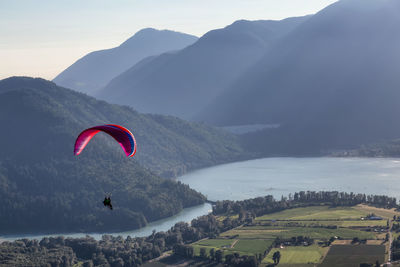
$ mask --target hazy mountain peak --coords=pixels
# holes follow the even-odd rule
[[[194,43],[198,38],[194,36],[168,30],[158,30],[151,28],[147,28],[138,32],[119,46],[111,49],[95,51],[88,54],[77,61],[57,76],[54,80],[58,85],[65,87],[74,89],[88,94],[92,94],[99,89],[105,86],[111,79],[125,71],[143,59],[147,57],[161,54],[169,51],[178,50]]]
[[[185,118],[190,118],[214,99],[230,82],[238,77],[241,72],[258,60],[265,54],[269,47],[276,39],[290,31],[304,21],[306,17],[283,21],[248,21],[244,20],[238,21],[224,28],[210,31],[193,44],[175,53],[169,53],[146,59],[115,78],[101,91],[96,96],[112,102],[131,106],[140,111],[145,112],[166,114],[178,116]]]
[[[153,28],[146,28],[142,29],[136,33],[131,37],[122,43],[119,47],[128,47],[133,45],[133,46],[137,45],[136,42],[148,42],[165,41],[167,40],[162,40],[162,38],[176,38],[177,40],[182,39],[193,39],[193,43],[194,42],[198,39],[196,36],[183,33],[170,30],[160,30]]]
[[[361,15],[361,14],[366,15],[372,12],[377,12],[378,10],[385,9],[400,8],[400,1],[394,0],[340,0],[328,6],[317,13],[314,17],[314,19],[318,19],[320,17],[324,17],[328,19],[336,18],[338,16],[344,16],[355,17]]]

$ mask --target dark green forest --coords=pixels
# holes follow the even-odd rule
[[[62,88],[46,80],[21,77],[0,80],[0,193],[3,199],[0,208],[0,234],[39,232],[47,233],[65,231],[114,231],[142,227],[148,222],[176,214],[183,208],[204,203],[205,197],[183,184],[159,176],[172,177],[197,168],[239,159],[246,156],[235,137],[217,129],[171,117],[141,114],[130,108],[106,103],[68,89]],[[79,157],[73,155],[73,147],[76,137],[85,128],[106,123],[121,124],[132,130],[138,144],[137,154],[133,159],[126,158],[119,145],[111,138],[103,134],[96,135]],[[101,202],[107,192],[112,195],[114,209],[112,213],[104,208]]]

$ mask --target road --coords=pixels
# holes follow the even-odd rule
[[[388,231],[389,235],[389,241],[388,258],[388,262],[385,264],[390,265],[391,263],[391,255],[392,241],[393,237],[392,233],[393,219],[390,219],[389,227]]]

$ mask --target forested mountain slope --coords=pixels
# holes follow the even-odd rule
[[[177,170],[191,169],[240,157],[242,150],[234,137],[213,128],[186,122],[170,117],[140,114],[130,108],[110,104],[71,90],[59,87],[45,80],[22,77],[15,77],[0,81],[0,121],[2,128],[0,135],[0,194],[2,198],[2,204],[0,208],[0,233],[26,232],[99,231],[110,231],[122,229],[131,229],[143,226],[147,222],[175,214],[183,208],[204,202],[204,197],[182,184],[160,178],[153,173],[163,173],[171,175]],[[110,137],[100,133],[93,139],[79,156],[73,156],[73,148],[76,136],[85,128],[103,123],[112,123],[121,124],[132,130],[138,144],[137,156],[127,159],[120,146]],[[101,203],[105,193],[112,193],[114,211],[106,210]]]

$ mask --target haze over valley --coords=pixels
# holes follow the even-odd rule
[[[395,265],[400,258],[400,207],[398,203],[400,142],[400,2],[396,0],[320,0],[244,1],[173,2],[109,2],[98,0],[98,5],[78,4],[73,0],[69,4],[50,2],[41,10],[27,0],[18,3],[4,0],[9,12],[0,11],[0,20],[8,26],[0,31],[6,38],[0,44],[0,56],[6,54],[11,58],[15,49],[11,40],[27,40],[29,36],[40,43],[47,56],[43,58],[43,75],[47,60],[59,61],[64,55],[45,50],[79,29],[83,47],[95,32],[99,41],[91,52],[71,57],[68,65],[50,80],[45,78],[3,74],[0,84],[0,184],[0,266],[13,266],[188,266],[379,266],[384,263]],[[5,57],[0,62],[0,71],[14,65]],[[41,25],[42,32],[29,33],[30,24]],[[27,68],[34,63],[27,58],[21,64]],[[112,41],[110,26],[118,37]],[[93,32],[85,30],[96,21]],[[35,49],[27,41],[25,49]],[[65,20],[66,13],[75,15]]]

